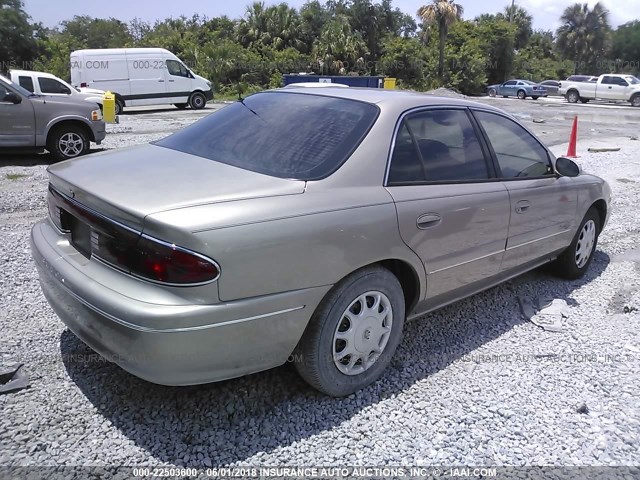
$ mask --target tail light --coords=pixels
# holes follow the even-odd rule
[[[167,242],[143,234],[111,220],[98,213],[59,193],[49,186],[49,210],[52,221],[60,230],[71,234],[71,241],[81,253],[88,257],[94,257],[118,269],[137,277],[169,285],[186,286],[206,283],[216,280],[220,273],[219,268],[214,261],[200,254]]]
[[[88,85],[86,82],[82,82],[80,85],[81,88],[85,88],[89,86]]]
[[[562,87],[562,83],[560,81],[558,84],[558,88],[561,88]]]

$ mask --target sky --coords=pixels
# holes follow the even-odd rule
[[[184,15],[188,17],[195,13],[211,17],[226,15],[232,18],[243,17],[246,7],[252,0],[189,0],[182,2],[171,0],[120,0],[98,1],[76,0],[24,0],[25,9],[34,21],[41,22],[46,26],[53,27],[63,20],[69,19],[75,15],[86,15],[103,18],[114,17],[125,22],[137,17],[151,23],[158,19],[162,19]],[[577,0],[515,0],[516,4],[526,8],[533,17],[533,25],[535,29],[555,30],[560,24],[558,20],[564,9]],[[610,10],[610,23],[614,26],[637,19],[640,8],[640,0],[600,0]],[[482,13],[495,13],[503,10],[510,0],[457,0],[464,8],[464,19],[471,19]],[[414,15],[420,6],[430,0],[393,0],[393,5],[405,12]],[[306,0],[290,0],[285,2],[294,7],[300,7]],[[281,0],[266,0],[265,4],[278,4]],[[586,0],[591,7],[595,4],[596,0]]]

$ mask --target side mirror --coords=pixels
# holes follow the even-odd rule
[[[561,157],[556,160],[555,165],[556,172],[562,176],[569,177],[575,177],[579,176],[582,171],[581,167],[577,163],[570,159],[563,157]]]
[[[3,102],[18,104],[22,102],[22,98],[18,95],[12,92],[7,92],[3,98]]]

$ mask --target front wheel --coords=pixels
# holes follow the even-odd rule
[[[195,92],[190,96],[189,101],[189,105],[192,109],[197,110],[205,108],[206,104],[206,98],[204,94],[200,92]]]
[[[599,214],[595,208],[591,208],[587,213],[582,221],[578,230],[571,244],[555,261],[553,265],[556,272],[561,277],[572,280],[580,278],[585,274],[593,258],[593,254],[596,250],[600,227],[601,220]]]
[[[380,378],[390,361],[401,339],[405,315],[405,304],[402,288],[397,278],[389,271],[381,267],[375,266],[359,270],[337,284],[321,303],[313,315],[294,353],[296,369],[305,381],[323,393],[336,397],[348,395],[365,387]]]
[[[517,97],[522,100],[526,98],[526,92],[523,90],[519,90],[517,93]]]
[[[635,94],[631,99],[631,105],[634,107],[640,107],[640,94]]]
[[[63,125],[54,129],[49,135],[47,142],[47,149],[57,161],[65,160],[77,157],[88,153],[90,148],[90,142],[86,133],[81,127],[73,126],[67,126]]]

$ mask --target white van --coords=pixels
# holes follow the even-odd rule
[[[77,88],[73,87],[63,80],[51,74],[43,72],[19,70],[11,70],[9,73],[11,81],[21,86],[32,93],[40,95],[67,97],[84,100],[102,106],[104,91],[96,89],[86,88]]]
[[[157,48],[128,48],[124,49],[107,49],[79,50],[71,53],[71,84],[77,87],[90,87],[110,91],[116,95],[116,114],[120,114],[125,106],[138,106],[172,104],[180,108],[202,109],[206,106],[206,102],[213,99],[211,82],[193,73],[181,60],[168,50]]]

